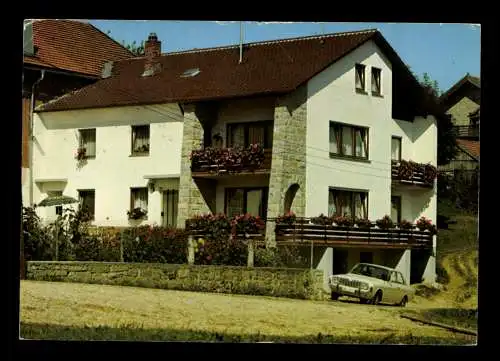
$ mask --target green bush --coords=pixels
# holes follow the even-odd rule
[[[45,261],[52,260],[54,255],[54,250],[52,246],[52,236],[49,228],[42,225],[40,219],[36,213],[35,208],[31,207],[23,207],[22,212],[22,234],[24,246],[23,253],[24,251],[24,257],[26,261],[34,260]]]
[[[123,240],[124,262],[141,262],[182,264],[187,262],[187,234],[183,229],[167,228],[156,226],[145,226],[128,228],[123,233]]]
[[[260,247],[255,250],[254,257],[254,267],[278,267],[301,268],[305,268],[309,267],[309,260],[301,254],[301,247],[287,246],[280,246],[276,247]]]

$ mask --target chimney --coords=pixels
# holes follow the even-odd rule
[[[103,79],[108,78],[112,75],[113,61],[109,61],[104,63],[102,71],[102,77]]]
[[[156,33],[150,33],[144,47],[145,54],[145,58],[144,72],[141,76],[151,76],[161,71],[161,64],[159,61],[161,54],[161,41],[158,40]]]

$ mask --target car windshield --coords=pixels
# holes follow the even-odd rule
[[[379,267],[371,265],[365,264],[358,264],[352,269],[350,273],[355,274],[363,275],[365,276],[377,278],[383,280],[388,280],[389,278],[389,271],[386,269]]]

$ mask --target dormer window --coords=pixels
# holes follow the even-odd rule
[[[375,95],[381,95],[381,69],[373,67],[372,68],[371,86],[372,94]]]
[[[361,64],[356,64],[355,67],[355,81],[356,91],[363,92],[365,92],[365,65]]]

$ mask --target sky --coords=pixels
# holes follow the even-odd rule
[[[378,29],[412,71],[420,76],[426,71],[443,92],[467,74],[480,76],[481,36],[479,24],[425,23],[341,23],[283,22],[277,23],[267,22],[243,21],[243,43],[251,42],[368,29]],[[178,21],[124,20],[87,20],[92,24],[115,39],[120,42],[131,43],[135,40],[137,44],[146,39],[149,33],[155,32],[162,43],[162,53],[185,50],[238,44],[240,40],[240,21]]]

